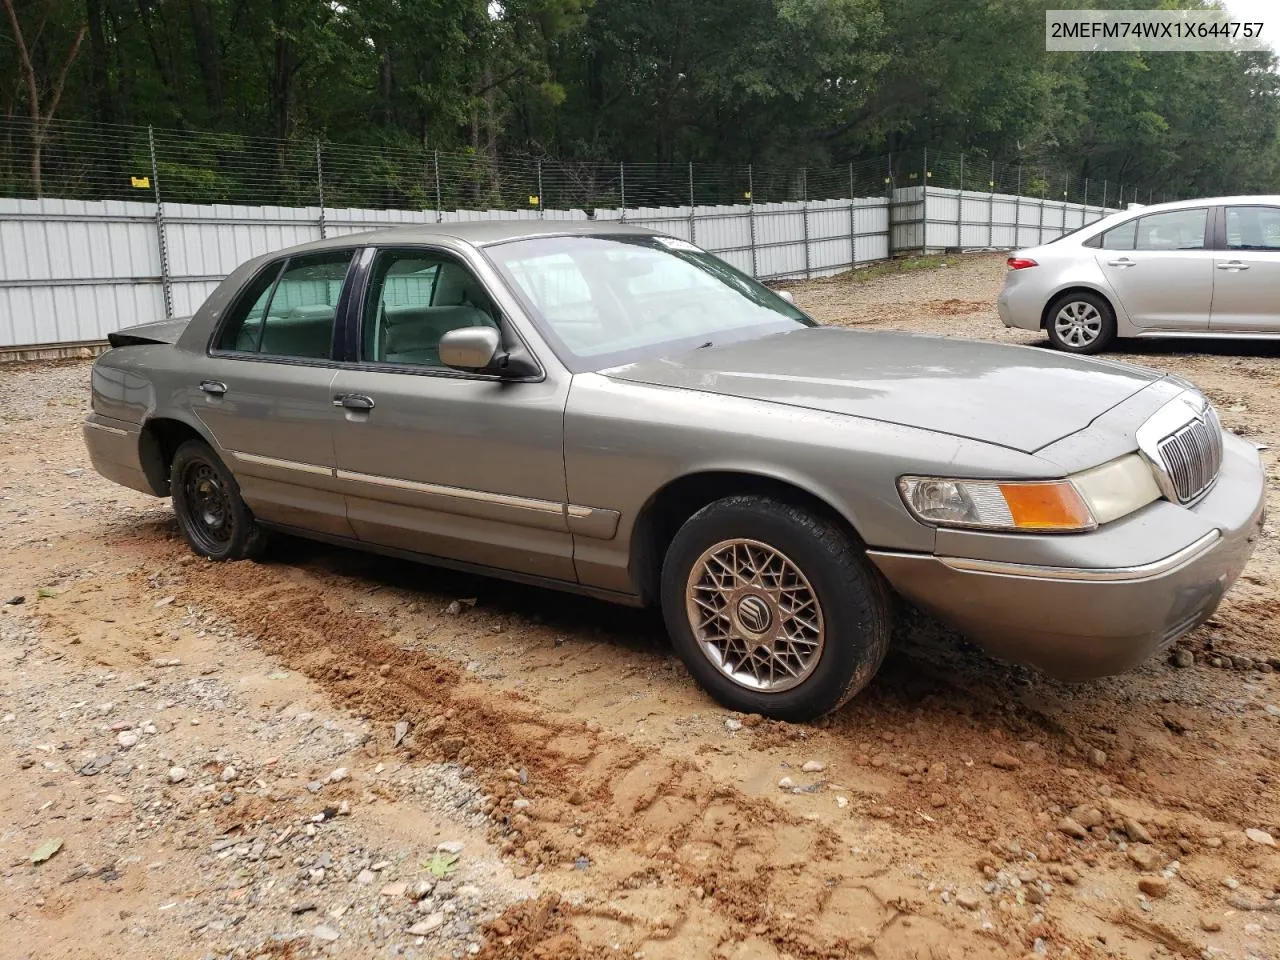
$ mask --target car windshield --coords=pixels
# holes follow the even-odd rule
[[[667,237],[622,234],[548,237],[510,241],[485,247],[485,251],[519,296],[561,360],[575,373],[595,370],[708,345],[765,336],[814,325],[813,321],[773,291],[690,243]]]

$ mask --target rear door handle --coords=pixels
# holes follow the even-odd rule
[[[352,410],[368,412],[376,406],[374,400],[368,396],[356,394],[334,396],[333,403],[336,406]]]
[[[1108,261],[1108,265],[1119,267],[1130,267],[1136,265],[1136,262],[1126,258],[1121,258]]]
[[[227,391],[227,385],[223,382],[215,380],[205,380],[200,383],[200,389],[207,394],[220,397],[224,395]]]
[[[1216,264],[1218,270],[1236,271],[1249,269],[1250,265],[1239,261],[1231,261],[1223,263]]]

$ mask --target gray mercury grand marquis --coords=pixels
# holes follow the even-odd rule
[[[886,653],[895,593],[929,609],[993,653],[1069,680],[1125,671],[1210,616],[1249,558],[1262,523],[1264,475],[1255,447],[1222,430],[1212,406],[1188,383],[1144,369],[1025,347],[821,326],[774,292],[685,241],[618,224],[486,222],[376,232],[321,241],[250,260],[220,285],[192,318],[126,328],[96,362],[84,435],[96,470],[117,483],[172,500],[180,527],[196,553],[217,560],[254,556],[271,529],[639,605],[660,605],[673,643],[697,681],[726,707],[795,721],[837,708],[871,679]]]

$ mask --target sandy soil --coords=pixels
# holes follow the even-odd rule
[[[0,609],[0,957],[445,956],[763,960],[851,957],[1277,957],[1280,949],[1280,836],[1278,555],[1273,529],[1214,620],[1181,643],[1183,668],[1162,657],[1121,678],[1068,687],[992,660],[920,616],[908,619],[881,674],[849,707],[813,726],[788,725],[728,714],[695,689],[650,615],[293,540],[278,543],[266,562],[215,565],[190,558],[165,503],[107,485],[90,471],[79,437],[87,364],[0,367],[0,598],[25,597]],[[799,303],[829,322],[1036,343],[1035,335],[1003,331],[992,309],[1003,260],[974,256],[928,272],[794,285]],[[1184,374],[1214,398],[1228,427],[1265,445],[1273,517],[1280,503],[1274,447],[1280,438],[1280,345],[1143,345],[1115,356]],[[63,848],[36,865],[32,852],[55,836]]]

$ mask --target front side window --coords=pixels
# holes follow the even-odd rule
[[[672,238],[624,234],[551,237],[509,241],[484,248],[512,288],[527,302],[531,315],[564,363],[576,372],[596,370],[642,358],[705,345],[768,335],[814,325],[812,321],[768,288],[693,245]]]
[[[1147,251],[1204,250],[1208,208],[1198,208],[1165,212],[1141,217],[1137,220],[1136,245],[1134,249]]]
[[[274,357],[304,359],[329,359],[337,305],[353,254],[349,251],[293,257],[272,269],[265,270],[254,279],[240,301],[236,312],[231,315],[219,333],[216,349]]]
[[[1252,206],[1231,206],[1226,208],[1226,247],[1232,250],[1280,250],[1280,208],[1267,206]]]
[[[472,326],[497,327],[498,312],[488,294],[469,269],[447,255],[419,249],[415,250],[382,250],[376,257],[363,307],[361,330],[361,359],[366,362],[404,364],[428,367],[441,367],[438,348],[441,337],[451,330]]]

